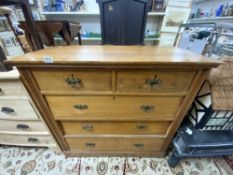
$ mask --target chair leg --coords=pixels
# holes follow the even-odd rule
[[[81,36],[79,32],[78,35],[77,33],[79,45],[82,45]]]
[[[181,159],[181,157],[177,156],[177,153],[174,149],[171,155],[168,160],[168,162],[169,166],[174,167],[178,164]]]

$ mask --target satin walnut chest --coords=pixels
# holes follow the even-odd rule
[[[209,71],[213,67],[217,67],[220,63],[178,48],[162,47],[132,46],[69,46],[65,47],[58,47],[46,49],[15,58],[7,62],[7,64],[16,65],[20,73],[22,81],[59,145],[64,153],[71,155],[94,156],[163,156],[167,149],[176,131],[183,119],[196,94],[204,81]],[[49,62],[44,60],[45,56],[49,56],[51,58]]]

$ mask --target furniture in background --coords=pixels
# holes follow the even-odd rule
[[[24,48],[20,40],[19,39],[15,29],[12,22],[10,18],[10,16],[12,12],[13,11],[9,8],[5,7],[0,7],[0,16],[5,16],[7,20],[8,24],[10,28],[14,34],[15,37],[17,41],[15,42],[18,42],[24,52],[25,52]]]
[[[102,40],[102,44],[127,45],[140,45],[144,44],[144,37],[147,18],[147,14],[149,10],[149,5],[151,4],[151,0],[97,0],[100,9],[101,29]]]
[[[0,7],[0,36],[1,54],[2,56],[4,53],[4,58],[10,57],[12,56],[16,56],[24,54],[24,48],[23,48],[21,43],[19,40],[15,30],[12,23],[10,16],[12,17],[13,13],[12,9],[7,7]]]
[[[43,121],[43,120],[38,113],[33,103],[28,96],[26,91],[24,87],[19,79],[19,74],[17,70],[13,70],[8,72],[2,72],[0,75],[0,144],[3,145],[31,146],[36,147],[49,147],[56,150],[59,150],[54,140]]]
[[[173,141],[174,149],[171,156],[168,161],[171,166],[175,166],[181,159],[191,157],[224,156],[233,154],[233,106],[232,102],[233,96],[233,76],[232,78],[233,70],[233,62],[232,57],[225,57],[220,61],[224,62],[218,68],[212,69],[208,77],[208,79],[202,87],[195,98],[189,110],[186,115],[186,120],[180,128],[176,137]]]
[[[87,0],[89,1],[84,1],[85,9],[78,11],[42,11],[41,14],[45,16],[49,20],[63,20],[75,22],[79,22],[82,26],[81,37],[82,37],[82,41],[84,45],[100,45],[102,39],[100,34],[101,32],[100,18],[100,14],[98,5],[95,0]],[[144,41],[145,45],[152,45],[169,46],[173,46],[177,32],[167,32],[161,27],[166,15],[170,12],[166,10],[158,12],[153,11],[149,12],[146,24],[145,36]],[[191,0],[183,1],[185,0],[169,0],[167,4],[168,7],[173,8],[178,7],[178,13],[184,9],[191,9]],[[55,39],[58,44],[64,43],[61,37],[56,37]],[[182,22],[186,23],[185,18]],[[187,16],[189,11],[186,10]],[[132,16],[132,20],[136,19]],[[178,30],[179,25],[176,29]]]
[[[79,45],[81,45],[81,40],[80,31],[81,27],[80,24],[66,21],[37,21],[36,20],[35,25],[38,31],[43,44],[47,46],[55,46],[55,43],[54,38],[56,34],[60,34],[67,45],[70,45],[73,40],[74,40],[77,35],[79,39]],[[30,43],[31,46],[33,42],[32,39],[32,37],[33,31],[31,31],[28,23],[26,22],[20,22],[20,23],[19,27],[23,29],[25,31],[25,35],[27,39],[28,43]]]
[[[17,66],[25,86],[38,109],[57,141],[63,152],[69,155],[102,156],[106,155],[111,156],[164,156],[176,131],[183,119],[197,92],[206,78],[210,69],[219,65],[220,63],[178,48],[166,47],[124,46],[70,46],[66,47],[55,47],[31,53],[21,57],[6,61],[7,64]],[[47,59],[42,56],[47,55]]]
[[[30,29],[31,32],[32,30],[32,35],[31,35],[33,43],[32,41],[32,44],[33,50],[37,50],[42,49],[44,48],[42,42],[40,38],[39,33],[35,25],[35,23],[33,17],[28,0],[1,0],[0,2],[0,6],[17,5],[18,5],[22,8],[24,15],[25,18],[27,22]]]
[[[8,71],[13,69],[13,67],[11,66],[4,65],[4,62],[3,64],[4,60],[6,60],[7,59],[5,55],[4,50],[3,51],[2,47],[0,43],[0,72],[3,72]]]
[[[232,41],[233,35],[233,26],[232,24],[222,23],[222,24],[210,22],[205,23],[201,22],[195,22],[197,23],[192,23],[182,24],[179,29],[178,33],[176,37],[176,41],[174,45],[181,48],[186,49],[187,49],[198,54],[201,54],[209,57],[212,56],[218,57],[226,55],[231,56],[233,55],[233,45]]]

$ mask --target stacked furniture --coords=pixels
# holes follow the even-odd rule
[[[164,156],[176,131],[199,89],[206,78],[210,68],[218,66],[220,63],[182,50],[178,48],[160,47],[132,46],[68,46],[64,47],[55,47],[27,54],[23,56],[6,61],[7,64],[16,65],[22,77],[23,82],[39,111],[51,130],[63,152],[69,155],[80,155],[91,156],[95,155],[124,156],[128,155],[141,156]]]
[[[176,137],[173,141],[174,149],[168,161],[169,165],[174,166],[183,158],[192,157],[222,156],[229,155],[233,155],[233,106],[232,102],[233,96],[233,85],[233,62],[231,57],[226,57],[220,60],[224,63],[216,69],[212,69],[208,77],[209,82],[205,82],[195,99],[191,107],[188,112],[186,117],[187,121],[184,122],[181,128],[180,128]]]
[[[41,119],[38,114],[32,102],[28,96],[26,91],[19,79],[19,75],[17,70],[13,70],[9,72],[1,72],[0,75],[0,144],[5,145],[31,146],[36,147],[49,147],[58,150],[57,146],[53,138],[50,134],[46,126]]]

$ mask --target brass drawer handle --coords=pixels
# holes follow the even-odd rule
[[[28,125],[22,124],[17,124],[16,128],[20,130],[26,130],[30,128]]]
[[[28,138],[28,142],[31,143],[38,143],[39,141],[39,139],[35,138]]]
[[[75,107],[73,108],[75,108],[79,110],[87,110],[88,108],[88,106],[87,105],[77,104],[73,106]]]
[[[144,144],[134,144],[134,147],[140,149],[144,148]]]
[[[153,88],[157,88],[161,86],[162,84],[162,80],[157,78],[157,75],[154,75],[153,79],[149,79],[151,78],[146,79],[146,85],[153,89]]]
[[[152,112],[154,110],[154,106],[152,105],[142,105],[141,108],[142,111],[147,112]]]
[[[97,145],[94,143],[86,143],[86,145],[85,143],[86,147],[93,148]]]
[[[71,76],[65,79],[66,84],[73,88],[80,88],[82,86],[82,82],[81,79],[80,79],[76,77],[75,78],[73,74],[71,74]]]
[[[90,124],[86,124],[82,126],[83,129],[87,131],[92,131],[93,130],[93,126]]]
[[[14,114],[15,113],[14,109],[13,109],[9,107],[2,107],[1,109],[1,113],[2,112],[6,114]]]
[[[138,126],[137,124],[136,129],[140,131],[144,131],[147,130],[147,125],[141,124],[139,125]]]

